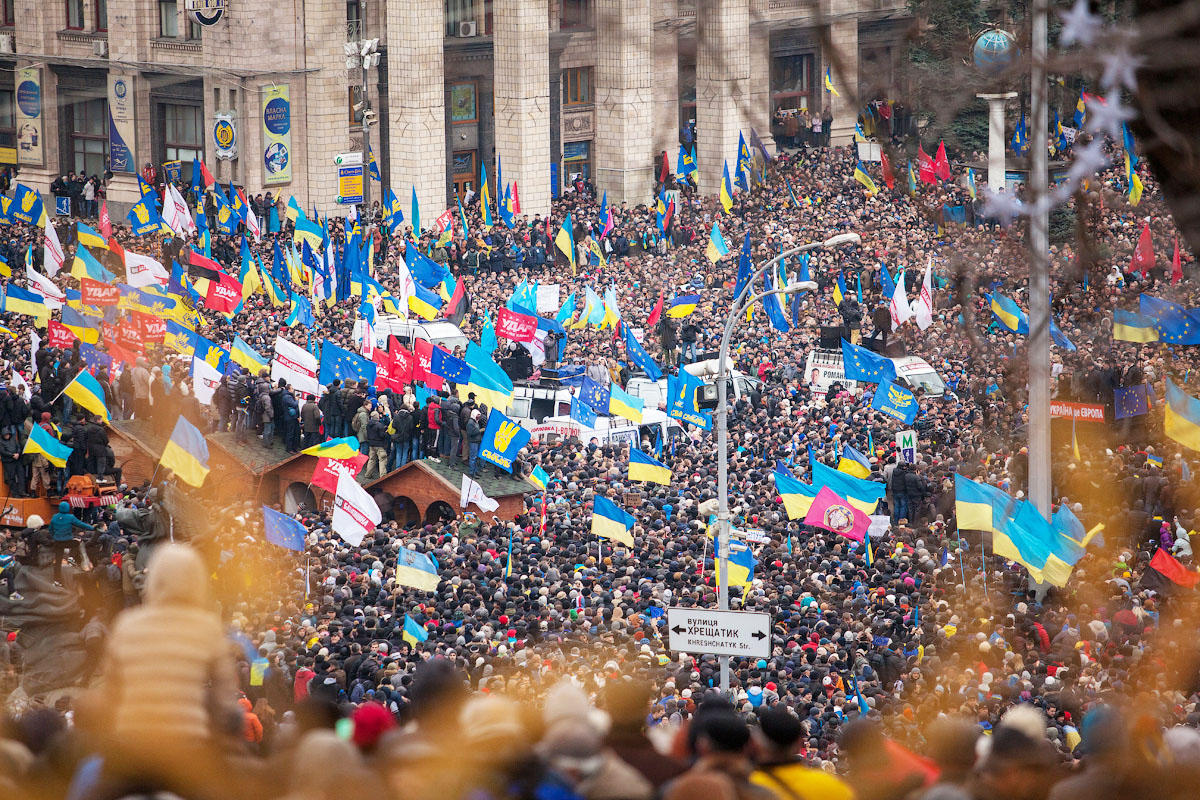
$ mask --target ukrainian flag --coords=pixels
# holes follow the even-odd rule
[[[92,413],[100,416],[107,422],[112,420],[104,401],[104,391],[96,379],[86,371],[82,371],[66,386],[62,393],[69,397],[76,403]]]
[[[104,268],[85,246],[79,246],[76,251],[70,275],[78,279],[86,277],[102,282],[111,283],[116,282],[116,275]]]
[[[854,179],[864,186],[871,195],[878,194],[878,189],[873,180],[865,170],[861,160],[857,162],[853,175]]]
[[[415,649],[421,643],[425,642],[428,638],[428,634],[425,628],[418,624],[410,615],[406,614],[402,634],[402,639]]]
[[[201,432],[184,417],[180,415],[160,460],[161,466],[172,471],[181,480],[194,487],[200,488],[210,470],[208,464],[209,453],[206,440]]]
[[[195,350],[192,338],[193,331],[173,320],[166,320],[166,332],[163,344],[168,348],[184,355],[191,355]]]
[[[879,501],[886,494],[886,487],[883,483],[863,480],[839,471],[817,461],[814,457],[810,462],[812,473],[812,485],[818,490],[826,486],[868,515],[874,513]]]
[[[535,466],[530,475],[529,480],[541,489],[545,490],[549,484],[550,480],[549,476],[541,466]]]
[[[336,460],[346,460],[355,458],[360,455],[358,440],[352,436],[327,441],[303,450],[302,453],[320,458],[328,458]]]
[[[79,244],[90,247],[96,247],[108,249],[107,241],[101,234],[83,223],[77,223],[77,239]]]
[[[740,586],[744,588],[749,586],[753,579],[756,562],[748,546],[738,542],[730,542],[730,553],[728,558],[724,560],[726,574],[729,587]],[[718,568],[717,575],[718,585],[721,580],[721,572]]]
[[[0,332],[9,335],[14,341],[17,337],[17,333],[7,326],[0,323]]]
[[[604,497],[596,495],[594,499],[592,523],[592,533],[597,536],[619,542],[629,547],[633,547],[634,541],[630,531],[635,521],[634,517],[616,506],[613,502]]]
[[[1168,437],[1191,449],[1200,451],[1200,402],[1182,391],[1169,377],[1167,381],[1165,421],[1164,431]]]
[[[306,216],[302,208],[299,204],[294,196],[290,196],[285,213],[287,219],[294,224],[300,218]]]
[[[846,288],[843,274],[839,272],[837,280],[833,292],[833,297],[835,308],[839,306],[845,296]]]
[[[633,396],[624,391],[614,383],[610,387],[610,396],[608,412],[611,415],[618,415],[639,424],[643,421],[644,399]]]
[[[845,445],[842,450],[840,460],[837,469],[856,478],[865,479],[870,476],[870,467],[868,459],[862,454],[850,445]]]
[[[676,297],[672,301],[666,312],[666,316],[677,319],[683,318],[694,312],[701,298],[700,294],[691,294]]]
[[[985,296],[994,315],[1001,324],[1010,331],[1023,335],[1027,335],[1029,331],[1028,326],[1028,319],[1026,315],[1013,300],[1002,295],[994,294]]]
[[[631,448],[629,463],[629,479],[632,480],[652,482],[669,486],[672,474],[671,470],[655,459],[636,448]]]
[[[802,520],[806,517],[814,499],[818,493],[817,489],[789,475],[776,471],[774,477],[777,491],[781,495],[786,512],[790,519]]]
[[[431,556],[401,546],[397,553],[397,561],[395,569],[395,577],[398,584],[415,588],[425,591],[436,591],[440,578],[437,569],[437,564]]]
[[[34,424],[22,452],[23,453],[43,454],[49,462],[57,467],[65,467],[72,452],[72,448],[61,443],[58,439],[39,424]]]
[[[41,296],[11,283],[5,289],[3,311],[26,315],[44,319],[48,319],[51,313],[50,309],[45,305],[44,300]]]
[[[512,380],[499,366],[481,346],[469,341],[464,360],[470,368],[471,373],[467,383],[458,385],[459,398],[465,402],[469,393],[473,393],[491,408],[503,411],[508,409],[512,403],[514,391]]]
[[[230,349],[230,357],[234,362],[248,370],[256,376],[260,370],[268,367],[268,362],[264,359],[249,345],[240,336],[236,336]]]
[[[710,235],[710,239],[706,249],[706,255],[712,263],[716,263],[729,252],[718,224],[714,222]]]
[[[1002,507],[1008,503],[1010,499],[1007,494],[998,488],[971,480],[961,475],[955,474],[955,511],[959,530],[995,531],[995,509],[998,505]]]
[[[967,168],[967,188],[972,200],[976,200],[977,192],[974,172],[972,168]]]
[[[833,86],[831,74],[831,67],[827,66],[824,78],[824,86],[825,90],[835,96],[840,97],[840,93]]]
[[[732,195],[733,189],[729,173],[727,161],[723,165],[723,176],[719,195],[721,204],[726,213],[730,213],[733,203]]]
[[[569,212],[555,237],[555,243],[561,252],[568,257],[569,262],[573,268],[576,266],[576,260],[574,243],[573,220]]]
[[[90,344],[95,344],[99,341],[100,332],[77,310],[65,305],[60,312],[62,324],[84,342]]]
[[[433,320],[443,305],[443,301],[433,292],[414,282],[413,287],[413,293],[408,296],[409,309],[427,320]]]
[[[1154,320],[1138,313],[1120,310],[1114,310],[1112,336],[1113,340],[1144,343],[1159,341],[1159,333]]]

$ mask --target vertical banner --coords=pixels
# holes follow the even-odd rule
[[[126,76],[109,73],[108,102],[110,115],[109,128],[110,169],[115,173],[136,173],[134,158],[134,147],[135,125],[133,105],[134,101],[132,80]]]
[[[18,148],[17,164],[41,166],[44,162],[44,135],[42,113],[42,67],[29,67],[18,70],[16,74],[16,94],[17,112],[16,116]]]
[[[290,94],[288,85],[263,86],[264,165],[265,169],[263,183],[267,185],[290,183],[291,178],[290,148],[291,144]]]

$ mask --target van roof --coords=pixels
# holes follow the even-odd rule
[[[643,423],[635,423],[622,417],[597,416],[596,425],[592,430],[607,430],[611,427],[615,429],[637,427],[638,425],[657,424],[667,419],[666,413],[660,410],[647,408],[643,412]],[[543,424],[552,423],[572,422],[570,415],[559,415],[546,418]],[[609,425],[614,419],[620,424],[614,425]]]

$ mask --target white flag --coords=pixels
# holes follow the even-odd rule
[[[61,309],[67,298],[64,292],[46,276],[34,270],[31,264],[26,264],[26,275],[29,281],[29,289],[42,297],[45,304],[52,311]]]
[[[15,391],[19,391],[27,403],[31,399],[32,393],[28,383],[15,368],[12,371],[12,377],[11,386]]]
[[[166,287],[169,283],[170,275],[159,262],[152,258],[126,250],[125,255],[126,282],[132,287],[139,288],[150,286],[157,286]]]
[[[187,203],[172,184],[167,184],[166,194],[164,198],[162,217],[164,222],[176,232],[181,235],[187,232],[198,232]]]
[[[45,228],[44,243],[44,267],[48,276],[54,277],[64,265],[65,256],[54,225],[48,222]]]
[[[889,310],[892,321],[892,330],[894,331],[911,318],[913,313],[906,296],[905,289],[904,275],[903,270],[895,285],[895,289],[889,305]]]
[[[535,333],[534,339],[528,342],[521,343],[531,355],[531,359],[534,366],[541,366],[546,360],[544,341],[549,331],[539,328]]]
[[[36,331],[31,329],[30,334],[31,343],[30,352],[30,370],[31,380],[38,380],[38,375],[36,356],[40,349],[42,339]]]
[[[487,496],[480,485],[464,472],[462,479],[460,504],[461,508],[467,508],[471,503],[475,503],[482,511],[487,512],[495,511],[499,505],[497,501]]]
[[[249,203],[244,203],[244,221],[247,228],[253,236],[256,242],[261,241],[261,226],[259,221],[255,215]]]
[[[375,336],[373,327],[368,319],[363,318],[361,321],[361,330],[360,351],[364,358],[372,361],[375,351]]]
[[[918,301],[915,306],[914,311],[915,320],[919,328],[923,331],[932,325],[932,258],[930,257],[925,271]]]
[[[296,390],[302,393],[321,394],[321,388],[317,378],[319,367],[317,358],[302,348],[278,336],[275,344],[274,357],[271,363],[271,379],[273,383],[282,377]]]
[[[402,316],[407,318],[410,297],[415,294],[415,282],[403,256],[397,256],[397,262],[399,291],[395,294],[397,305]]]
[[[195,396],[200,403],[212,406],[215,393],[223,375],[218,369],[202,359],[193,356],[192,362],[192,389]]]
[[[381,511],[371,495],[346,471],[339,473],[332,520],[332,530],[353,547],[358,547],[366,536],[372,532],[381,520]]]

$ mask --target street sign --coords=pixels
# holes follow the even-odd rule
[[[338,154],[334,158],[334,163],[338,166],[361,166],[363,162],[363,154],[359,151]]]
[[[678,652],[711,654],[758,658],[768,658],[771,654],[771,617],[769,613],[721,611],[676,607],[668,609],[669,646],[671,650]]]
[[[896,433],[896,445],[901,454],[902,458],[909,463],[916,463],[917,433],[913,430],[906,430]]]
[[[342,204],[356,205],[363,202],[363,168],[361,164],[353,166],[338,166],[338,195],[335,202]]]

